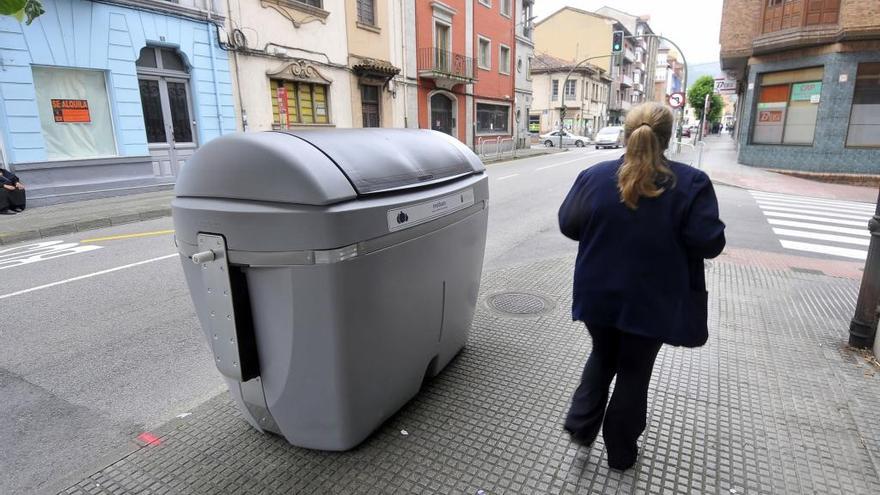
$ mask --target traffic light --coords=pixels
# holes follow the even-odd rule
[[[612,54],[620,54],[623,50],[623,43],[624,35],[623,31],[613,31],[612,50]]]

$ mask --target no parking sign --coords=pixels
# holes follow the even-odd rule
[[[669,94],[668,99],[668,103],[671,107],[675,108],[679,108],[684,106],[685,101],[685,97],[684,93],[680,92]]]

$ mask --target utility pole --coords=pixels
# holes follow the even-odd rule
[[[711,101],[710,97],[712,93],[710,93],[705,96],[700,129],[697,137],[695,143],[696,145],[696,141],[702,141],[706,127],[707,118],[709,113]]]
[[[878,192],[878,201],[874,215],[868,223],[868,229],[871,234],[871,238],[855,313],[850,325],[849,345],[858,348],[869,348],[874,344],[880,311],[880,192]]]

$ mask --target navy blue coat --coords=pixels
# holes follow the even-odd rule
[[[676,184],[656,198],[640,198],[636,210],[629,209],[621,200],[617,186],[617,174],[623,158],[601,163],[581,172],[559,211],[560,230],[566,236],[579,242],[574,278],[572,317],[589,325],[614,327],[626,332],[659,339],[667,344],[694,347],[703,345],[708,338],[707,319],[707,298],[703,260],[719,256],[725,245],[724,224],[719,218],[717,199],[710,178],[700,170],[675,162],[668,163],[676,177]]]

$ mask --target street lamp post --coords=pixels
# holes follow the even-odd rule
[[[880,311],[880,192],[878,192],[878,201],[874,215],[868,223],[868,229],[871,234],[871,240],[864,270],[855,314],[850,325],[849,344],[854,347],[861,348],[871,347],[874,343]]]
[[[562,102],[560,116],[560,131],[564,129],[564,119],[566,112],[565,88],[567,87],[567,83],[574,71],[579,67],[589,61],[602,58],[608,58],[613,56],[613,54],[608,54],[606,55],[592,56],[580,61],[570,69],[563,83],[561,92],[562,96]],[[562,132],[560,132],[559,139],[559,146],[561,150],[563,146],[563,137]],[[577,89],[575,89],[575,97],[577,94]]]
[[[634,36],[626,36],[625,39],[644,38],[654,38],[664,40],[671,44],[678,52],[682,59],[683,67],[683,86],[685,94],[687,94],[688,70],[687,62],[684,53],[676,43],[665,36],[654,34],[643,34]],[[589,57],[579,62],[574,66],[569,71],[562,86],[562,96],[561,117],[564,117],[565,111],[565,97],[564,93],[567,82],[574,71],[583,64],[591,60],[612,57],[617,54],[609,54]],[[679,120],[677,132],[677,140],[680,141],[682,136],[684,112],[687,106],[687,99],[685,96],[685,101],[681,108],[681,117]],[[563,137],[560,132],[559,143],[562,149]],[[565,119],[561,118],[560,127],[563,128]],[[609,90],[609,100],[610,98],[610,88]]]

